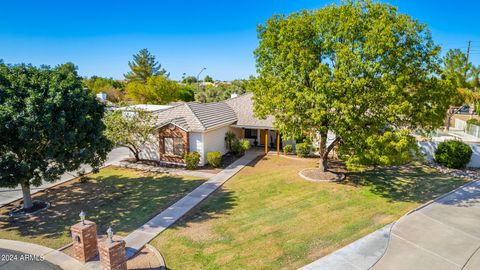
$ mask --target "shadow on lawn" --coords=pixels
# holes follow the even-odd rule
[[[341,183],[349,185],[368,187],[373,193],[393,201],[424,203],[429,201],[465,183],[466,180],[446,175],[430,169],[420,166],[409,166],[398,169],[379,169],[372,171],[357,173],[348,173],[347,180]]]
[[[172,204],[206,180],[186,180],[181,177],[167,175],[163,176],[126,177],[119,175],[112,175],[105,177],[99,176],[86,183],[72,182],[49,189],[34,196],[34,200],[41,200],[50,202],[50,208],[33,216],[20,218],[8,218],[8,206],[0,210],[0,230],[9,231],[17,231],[23,236],[39,236],[49,238],[56,238],[69,233],[69,227],[80,220],[78,215],[81,210],[85,211],[88,219],[96,222],[98,234],[102,234],[111,224],[116,232],[129,232],[135,229]]]
[[[194,222],[196,223],[200,223],[204,221],[219,218],[222,216],[220,215],[228,214],[228,211],[237,205],[235,192],[228,190],[226,190],[222,187],[216,190],[216,191],[203,201],[192,209],[185,215],[176,222],[169,228],[182,227],[186,227],[188,223]]]

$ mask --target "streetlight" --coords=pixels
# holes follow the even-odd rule
[[[204,67],[203,67],[196,77],[197,81],[197,94],[199,91],[199,85],[200,87],[199,78],[200,74],[205,70],[207,69]]]

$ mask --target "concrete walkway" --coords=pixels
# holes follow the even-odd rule
[[[22,191],[20,187],[10,189],[12,188],[0,188],[0,207],[22,198]],[[48,182],[44,182],[41,186],[37,187],[31,187],[31,193],[33,194],[44,190],[51,187],[65,182],[77,177],[78,170],[74,172],[69,172],[62,175],[58,181],[52,183]],[[120,161],[128,157],[129,155],[129,150],[126,148],[120,147],[122,148],[115,148],[108,154],[107,159],[104,165],[105,166],[111,165]],[[91,172],[92,168],[84,164],[81,168],[87,173]]]
[[[131,257],[139,250],[159,234],[174,223],[194,207],[206,198],[244,167],[263,153],[255,151],[248,151],[245,155],[214,176],[168,208],[159,214],[124,238],[126,242],[127,252],[127,257]]]
[[[56,265],[62,269],[75,270],[81,270],[86,269],[84,265],[75,259],[59,251],[35,244],[10,240],[0,239],[0,255],[4,254],[10,254],[21,253],[33,255],[40,257],[52,264]],[[50,265],[34,261],[15,261],[15,262],[3,264],[0,263],[0,269],[59,269],[52,267],[47,267]],[[9,249],[3,251],[1,249]],[[15,268],[16,265],[20,268]]]

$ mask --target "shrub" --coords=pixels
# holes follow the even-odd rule
[[[232,151],[237,154],[244,154],[249,148],[250,150],[250,142],[246,139],[240,139],[242,140],[235,141],[235,142],[232,146]]]
[[[305,143],[300,143],[296,144],[296,150],[297,156],[302,157],[307,157],[310,153],[311,146],[307,143],[303,142]]]
[[[235,152],[234,149],[234,144],[236,143],[237,139],[237,138],[234,132],[228,131],[225,135],[225,139],[226,145],[229,150],[230,151]]]
[[[241,139],[239,142],[241,146],[242,151],[244,152],[248,150],[249,148],[250,150],[250,141],[246,139]]]
[[[436,162],[448,168],[452,168],[457,169],[464,168],[470,160],[473,151],[470,146],[460,141],[454,140],[449,140],[451,141],[446,141],[439,144],[435,152],[435,158]]]
[[[291,154],[293,151],[293,146],[289,144],[288,144],[284,146],[283,145],[283,150],[284,154]]]
[[[213,167],[219,167],[221,163],[221,160],[222,156],[221,152],[208,152],[207,155],[207,160],[209,164]]]
[[[197,152],[187,152],[184,157],[187,169],[192,170],[197,168],[200,160],[200,154]]]
[[[477,118],[473,118],[468,120],[467,119],[467,124],[470,125],[475,125],[480,126],[480,120],[476,119]]]

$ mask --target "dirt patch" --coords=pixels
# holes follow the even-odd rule
[[[304,169],[299,172],[299,175],[303,178],[309,181],[320,182],[334,182],[343,180],[345,177],[345,175],[341,173],[327,171],[325,172],[319,169],[315,168],[307,168],[309,169]]]

